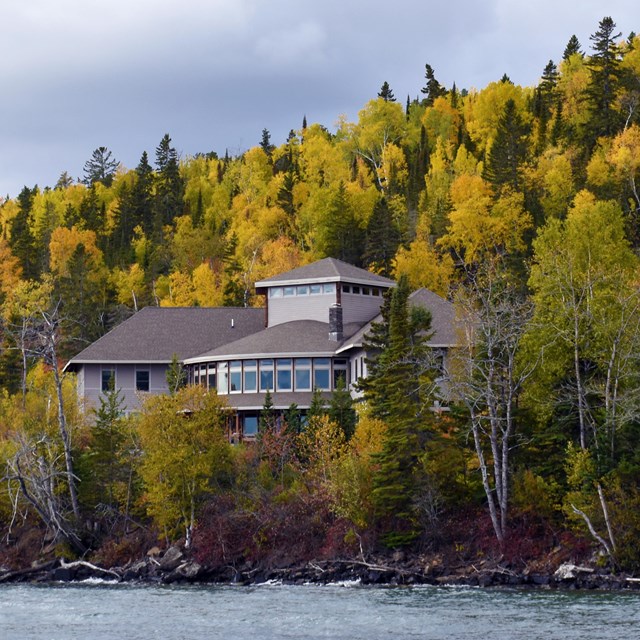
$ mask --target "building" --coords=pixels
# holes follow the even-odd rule
[[[328,258],[256,283],[256,292],[265,298],[264,308],[145,308],[101,338],[70,361],[66,369],[77,372],[79,393],[90,404],[97,405],[100,394],[109,389],[112,382],[123,392],[127,410],[137,410],[142,394],[167,392],[166,372],[175,354],[186,369],[189,383],[203,385],[226,397],[230,407],[236,409],[232,430],[242,437],[251,437],[257,432],[258,418],[267,390],[271,393],[274,409],[284,411],[294,403],[303,411],[309,408],[314,390],[319,390],[328,397],[342,381],[355,394],[354,383],[367,373],[363,342],[372,322],[379,321],[384,292],[396,285],[393,281],[332,258]],[[454,305],[429,291],[422,289],[412,294],[410,301],[428,308],[432,314],[433,335],[429,345],[445,354],[456,342]]]

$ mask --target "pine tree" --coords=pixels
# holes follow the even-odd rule
[[[269,431],[275,431],[277,424],[277,414],[274,408],[271,392],[268,389],[265,394],[262,409],[259,416],[259,433],[263,434]]]
[[[418,485],[419,459],[431,419],[428,407],[432,399],[424,396],[425,376],[429,376],[425,344],[429,334],[431,317],[426,310],[410,312],[408,280],[403,275],[382,306],[383,321],[366,338],[365,348],[371,356],[368,362],[368,378],[359,383],[373,416],[382,419],[387,425],[382,452],[374,457],[379,467],[374,477],[372,497],[376,511],[385,531],[383,539],[388,546],[395,547],[410,543],[417,535],[414,496]]]
[[[429,64],[425,64],[425,72],[426,86],[421,89],[421,93],[425,94],[425,98],[423,101],[423,105],[428,106],[432,106],[436,98],[446,95],[447,91],[437,80],[433,69]]]
[[[359,265],[364,243],[364,234],[358,223],[355,213],[349,199],[344,182],[341,181],[335,195],[330,201],[326,215],[326,223],[322,230],[320,241],[322,252],[327,256],[333,257],[354,265]]]
[[[617,92],[621,85],[622,72],[620,68],[620,52],[615,40],[621,37],[621,32],[614,33],[616,26],[611,17],[605,17],[599,24],[598,32],[590,36],[594,52],[590,58],[588,64],[591,76],[590,83],[586,93],[590,106],[589,141],[593,145],[599,136],[611,136],[617,133],[623,121],[620,113],[615,109]]]
[[[37,266],[38,262],[35,249],[36,243],[35,239],[31,230],[31,213],[33,204],[33,200],[38,191],[37,185],[30,189],[25,186],[17,197],[18,211],[16,215],[10,223],[10,235],[9,242],[13,255],[19,260],[24,279],[36,279],[39,275]]]
[[[101,146],[94,150],[91,157],[84,165],[84,174],[83,183],[88,186],[92,185],[96,182],[100,182],[109,187],[112,183],[119,163],[116,159],[112,157],[112,153],[107,147]]]
[[[171,146],[171,137],[166,133],[156,149],[157,182],[156,186],[155,203],[154,234],[158,237],[162,237],[162,226],[173,223],[174,218],[183,213],[183,204],[184,182],[180,175],[178,157],[176,149]]]
[[[505,105],[503,113],[499,119],[496,134],[492,145],[489,151],[486,163],[484,177],[497,188],[507,185],[517,191],[520,189],[520,178],[521,168],[527,154],[527,130],[518,111],[514,99],[509,99]]]
[[[347,388],[344,380],[340,378],[336,387],[330,399],[327,414],[330,420],[336,424],[343,430],[346,442],[354,435],[357,419],[357,415],[353,405],[354,405],[353,399],[350,392]]]
[[[363,261],[366,266],[374,268],[376,272],[388,277],[392,274],[393,260],[401,240],[400,232],[390,210],[386,198],[381,198],[375,206],[368,223],[366,231],[365,251],[363,257]]]
[[[390,87],[387,81],[385,81],[382,86],[380,92],[378,93],[378,97],[383,99],[383,100],[391,102],[395,102],[396,100]]]
[[[581,45],[578,39],[575,35],[572,35],[563,53],[563,60],[568,60],[572,55],[577,54],[584,55],[581,49]]]
[[[260,146],[268,157],[271,158],[272,154],[276,147],[271,143],[271,138],[270,133],[268,129],[264,128],[262,131],[262,135],[260,143]]]

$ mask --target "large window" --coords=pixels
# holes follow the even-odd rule
[[[229,365],[229,375],[230,393],[240,393],[242,390],[242,361],[231,361]]]
[[[313,371],[314,381],[313,385],[315,389],[330,391],[330,358],[316,358],[314,361],[314,369]]]
[[[137,391],[148,392],[150,388],[150,373],[148,369],[147,370],[137,369],[135,373],[135,383]]]
[[[249,360],[244,362],[244,392],[257,392],[257,360]]]
[[[346,390],[348,384],[347,377],[347,359],[335,359],[333,365],[333,388],[336,389],[339,387],[339,382],[342,381],[343,386]]]
[[[111,391],[115,389],[116,381],[116,372],[114,367],[103,367],[101,371],[101,392],[107,392]]]
[[[299,358],[295,360],[295,387],[296,391],[311,391],[311,358]]]
[[[260,360],[260,391],[274,391],[274,363],[272,359]]]
[[[292,391],[292,359],[278,359],[276,362],[276,381],[277,385],[276,387],[277,391]]]
[[[217,367],[217,392],[220,394],[228,394],[228,382],[229,378],[228,363],[226,362],[220,362]]]

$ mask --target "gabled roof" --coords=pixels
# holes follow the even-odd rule
[[[175,353],[180,360],[197,355],[206,349],[212,349],[259,331],[264,328],[264,308],[232,308],[228,307],[206,308],[183,308],[145,307],[109,332],[71,359],[66,368],[74,369],[75,365],[89,363],[169,363]]]
[[[457,318],[454,305],[437,294],[425,288],[421,288],[409,295],[409,304],[422,306],[430,311],[432,315],[432,336],[428,343],[432,348],[443,347],[452,347],[459,343],[458,333],[460,324]],[[378,323],[382,321],[382,313],[378,315],[365,325],[349,339],[345,340],[339,351],[345,351],[349,348],[361,346],[365,335],[370,331],[372,323]]]
[[[299,357],[324,356],[328,357],[336,352],[344,341],[329,341],[329,327],[328,323],[312,320],[297,320],[276,325],[230,343],[188,359],[188,363],[206,362],[212,360],[239,359],[250,357]],[[344,336],[349,336],[360,330],[361,324],[350,323],[344,326],[343,331]]]
[[[255,283],[256,289],[260,289],[272,286],[298,284],[313,282],[344,282],[385,287],[395,286],[396,283],[392,280],[370,272],[334,258],[326,258],[304,266],[289,271]]]

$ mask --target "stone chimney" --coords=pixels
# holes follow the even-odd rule
[[[337,303],[333,303],[329,309],[329,340],[339,342],[343,340],[343,310],[341,305]]]

